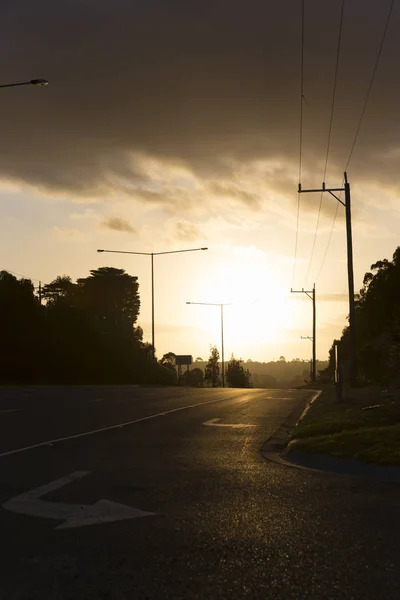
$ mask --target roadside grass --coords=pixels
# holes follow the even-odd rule
[[[338,457],[349,457],[371,463],[383,465],[400,465],[400,402],[382,396],[380,388],[373,387],[345,391],[344,403],[336,403],[335,391],[331,386],[327,386],[322,396],[312,404],[293,432],[291,439],[291,448],[304,452],[327,454]]]

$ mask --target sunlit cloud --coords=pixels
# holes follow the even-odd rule
[[[64,227],[54,226],[52,229],[52,234],[56,241],[77,243],[86,241],[87,237],[83,231],[77,229]]]

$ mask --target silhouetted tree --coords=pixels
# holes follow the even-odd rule
[[[17,278],[6,272],[0,272],[0,328],[1,332],[0,357],[0,383],[145,383],[176,384],[176,373],[153,360],[152,345],[143,342],[143,330],[139,327],[134,327],[140,307],[137,278],[129,275],[122,270],[105,267],[91,272],[90,277],[78,280],[77,285],[67,276],[58,277],[43,289],[44,304],[40,306],[31,281]]]
[[[189,371],[190,375],[190,385],[193,387],[203,387],[204,375],[202,370],[198,368],[195,368]]]
[[[137,277],[128,275],[124,270],[110,267],[103,267],[90,271],[90,276],[76,280],[80,292],[79,297],[80,305],[107,329],[114,327],[124,328],[131,331],[138,317],[140,306]]]
[[[29,382],[36,376],[36,366],[39,362],[40,349],[39,345],[41,310],[37,299],[34,293],[34,287],[31,281],[27,279],[18,279],[13,275],[5,271],[0,271],[0,330],[1,334],[0,355],[0,381],[4,383],[13,383],[14,381]]]
[[[76,296],[77,286],[72,281],[70,277],[63,275],[65,276],[59,276],[49,284],[44,285],[41,293],[48,306],[62,303],[67,306],[74,306],[76,303]]]
[[[170,370],[176,373],[176,356],[173,352],[169,352],[165,354],[164,354],[162,358],[160,359],[159,363]]]
[[[400,372],[400,246],[394,252],[392,261],[385,259],[378,261],[371,266],[371,271],[365,274],[362,288],[357,298],[355,314],[356,318],[357,346],[357,354],[360,378],[364,380],[379,383],[387,383],[394,379]],[[342,372],[345,378],[348,373],[348,362],[350,355],[350,334],[349,327],[345,327],[341,339]],[[333,356],[330,356],[330,370],[332,370]]]
[[[226,371],[226,379],[229,387],[238,388],[250,388],[251,386],[250,379],[251,381],[251,375],[250,371],[242,366],[242,361],[235,359],[233,355],[228,363]]]
[[[218,350],[215,346],[210,346],[210,356],[207,364],[205,370],[204,376],[204,380],[212,387],[218,387],[220,384],[220,377],[219,375],[220,371],[219,362],[220,356]]]

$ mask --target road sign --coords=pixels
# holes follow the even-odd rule
[[[89,475],[89,471],[76,471],[66,476],[14,497],[3,504],[3,508],[12,512],[26,515],[64,521],[55,529],[64,529],[112,522],[155,515],[155,513],[146,512],[136,508],[102,499],[91,505],[70,504],[57,502],[51,502],[40,500],[41,496]]]
[[[191,365],[193,361],[193,357],[190,355],[177,355],[176,358],[176,364],[177,366],[184,365]]]

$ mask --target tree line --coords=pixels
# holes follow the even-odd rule
[[[137,278],[120,269],[103,267],[90,271],[89,275],[74,282],[67,276],[60,276],[42,288],[39,299],[31,279],[19,279],[6,271],[0,271],[0,327],[1,335],[0,366],[0,383],[71,384],[98,383],[102,384],[125,383],[152,383],[165,384],[176,383],[176,377],[170,371],[153,359],[153,350],[151,344],[143,342],[143,331],[136,324],[140,309],[139,286]]]
[[[199,362],[203,362],[202,359],[197,359],[190,369],[183,371],[179,383],[185,385],[196,387],[220,387],[222,384],[222,366],[220,362],[220,355],[216,346],[210,346],[210,356],[207,362],[203,364],[203,369],[197,366]],[[244,368],[242,364],[243,361],[236,359],[233,355],[225,367],[225,382],[227,387],[238,388],[247,388],[252,387],[251,380],[251,374],[249,370]],[[174,372],[176,371],[176,356],[173,352],[169,352],[164,355],[160,361],[162,365]]]
[[[292,360],[286,360],[283,355],[277,361],[264,362],[254,361],[250,359],[244,361],[240,360],[239,362],[243,369],[251,374],[251,383],[252,387],[261,388],[274,388],[281,389],[291,387],[301,386],[310,381],[310,376],[311,366],[310,361],[297,358]],[[201,357],[197,357],[192,366],[192,371],[200,370],[203,374],[208,363]],[[321,371],[325,370],[328,365],[328,361],[317,360],[317,370]]]
[[[396,382],[400,385],[400,246],[394,253],[391,261],[385,259],[377,261],[364,276],[362,288],[356,298],[355,312],[358,376],[361,383],[374,383],[387,385]],[[349,377],[350,343],[350,333],[348,325],[344,330],[340,339],[342,364],[342,374],[345,379]],[[332,376],[334,368],[334,344],[330,350],[330,357],[327,374]]]

